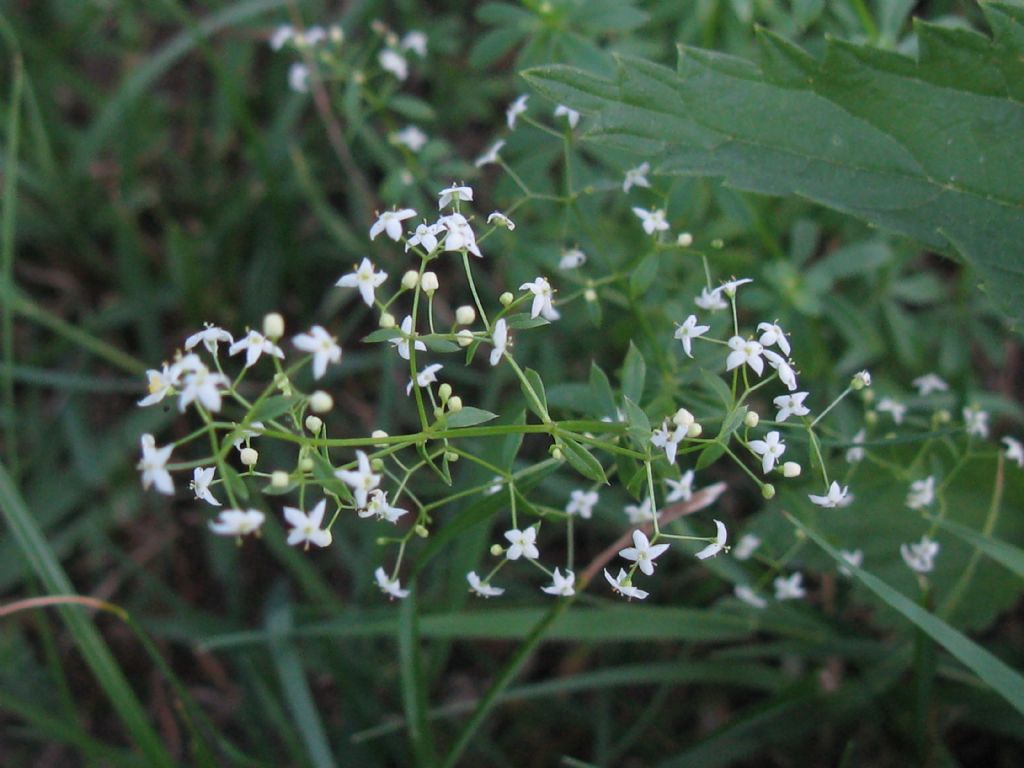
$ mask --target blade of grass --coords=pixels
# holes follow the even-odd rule
[[[409,735],[417,765],[428,768],[436,763],[431,731],[427,719],[426,698],[420,662],[418,607],[416,585],[415,581],[409,583],[410,596],[403,600],[399,610],[398,641],[402,698]]]
[[[6,152],[2,218],[0,226],[0,303],[2,310],[0,317],[0,333],[4,366],[2,377],[3,398],[5,411],[4,426],[6,454],[13,476],[20,477],[15,412],[14,381],[10,371],[14,361],[13,304],[14,289],[13,278],[14,247],[16,223],[20,125],[24,71],[22,56],[18,51],[12,58],[13,82],[11,88],[8,119],[5,135]]]

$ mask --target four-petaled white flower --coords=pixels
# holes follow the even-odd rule
[[[911,509],[921,509],[929,505],[934,501],[935,495],[935,476],[929,476],[924,479],[912,482],[909,492],[906,499],[906,505]]]
[[[674,425],[666,417],[661,426],[653,431],[650,439],[653,446],[664,450],[669,463],[674,464],[676,460],[677,449],[679,444],[686,436],[687,432],[687,427],[680,425]]]
[[[943,392],[948,390],[948,384],[940,377],[934,373],[930,372],[912,380],[913,387],[917,388],[919,396],[926,396],[935,392]]]
[[[860,568],[863,562],[863,553],[861,549],[855,550],[839,550],[839,554],[845,563],[841,563],[838,567],[840,574],[848,577],[853,575],[853,571],[851,567]]]
[[[511,543],[505,553],[508,560],[516,560],[523,556],[530,561],[539,558],[539,551],[535,544],[537,529],[530,527],[525,529],[512,529],[505,532],[504,537]]]
[[[216,357],[218,353],[218,346],[220,342],[230,344],[234,343],[234,339],[230,333],[223,329],[210,324],[206,324],[203,330],[193,334],[186,339],[184,346],[185,351],[190,351],[201,342],[210,353]]]
[[[251,534],[258,534],[265,519],[264,513],[255,509],[228,509],[220,512],[215,520],[211,520],[208,524],[211,531],[218,535],[240,537]]]
[[[142,457],[137,467],[142,473],[142,483],[144,490],[148,490],[152,485],[160,494],[173,495],[174,491],[174,486],[172,478],[166,466],[173,449],[173,445],[168,445],[161,448],[156,447],[154,436],[150,434],[144,434],[141,438]]]
[[[426,57],[428,40],[427,36],[424,32],[417,30],[411,30],[403,36],[398,46],[403,50],[415,52],[420,57]]]
[[[784,443],[780,438],[780,432],[772,430],[766,435],[764,440],[753,440],[749,442],[749,447],[757,454],[762,457],[762,469],[765,474],[770,472],[779,458],[785,453],[786,447]]]
[[[403,221],[416,216],[416,211],[412,209],[404,209],[400,210],[390,210],[379,214],[377,220],[371,227],[369,234],[372,241],[382,232],[396,242],[402,237],[404,229],[402,223]]]
[[[417,387],[424,388],[437,381],[436,373],[443,368],[443,364],[430,364],[416,375],[415,383]],[[407,385],[407,395],[410,395],[413,387],[413,382],[411,379]]]
[[[329,363],[338,364],[342,356],[342,350],[334,338],[322,327],[318,325],[313,325],[308,334],[298,334],[293,339],[293,345],[298,349],[313,354],[313,371],[315,379],[320,379],[325,373]]]
[[[561,104],[555,108],[554,113],[555,117],[565,116],[571,130],[576,128],[580,118],[580,114],[579,112]]]
[[[633,206],[632,210],[636,216],[641,219],[643,229],[648,235],[652,235],[658,232],[667,230],[669,225],[666,219],[666,212],[662,209],[649,210]]]
[[[438,239],[437,235],[446,230],[444,226],[438,223],[432,224],[421,223],[417,227],[413,234],[406,242],[405,250],[407,251],[414,246],[420,246],[428,253],[434,252],[438,244]]]
[[[1018,440],[1009,436],[1004,436],[1001,441],[1006,446],[1005,455],[1007,460],[1015,461],[1019,467],[1024,468],[1024,445]]]
[[[758,609],[764,609],[767,605],[767,601],[756,593],[749,585],[736,585],[734,588],[734,595],[743,602],[752,607]]]
[[[356,451],[358,470],[336,470],[335,475],[352,489],[357,509],[366,507],[369,493],[380,485],[381,475],[373,472],[368,456],[362,451]]]
[[[696,315],[690,314],[683,323],[677,327],[673,337],[681,342],[686,356],[693,358],[691,344],[692,340],[701,336],[709,330],[711,326],[705,325],[698,325]]]
[[[604,571],[604,576],[615,592],[631,599],[635,598],[639,600],[645,599],[649,593],[632,585],[628,575],[624,569],[620,568],[617,577],[613,578],[606,568]]]
[[[310,544],[320,547],[326,547],[332,543],[332,535],[330,530],[321,528],[326,510],[326,499],[322,499],[308,514],[297,508],[289,507],[282,508],[284,515],[291,528],[288,534],[287,544],[293,546],[303,542],[307,551]]]
[[[212,494],[209,488],[213,480],[216,471],[216,467],[201,468],[203,467],[195,467],[193,474],[193,479],[190,483],[190,489],[194,491],[196,500],[202,500],[213,506],[221,506],[221,504]]]
[[[230,382],[225,375],[211,372],[205,365],[201,363],[196,355],[192,354],[185,356],[178,364],[182,377],[178,403],[179,411],[183,412],[188,405],[197,401],[209,412],[219,412],[222,405],[222,399],[220,388],[229,386]]]
[[[703,560],[719,554],[725,547],[727,539],[727,530],[725,525],[719,520],[714,520],[716,527],[716,539],[694,555],[699,559]]]
[[[638,166],[626,170],[623,185],[623,192],[628,192],[634,186],[638,187],[649,188],[650,184],[646,176],[650,171],[650,163],[644,162]]]
[[[499,153],[506,143],[504,140],[498,140],[492,145],[480,156],[475,160],[475,167],[481,167],[490,164],[498,163],[500,159]]]
[[[380,520],[394,524],[403,516],[408,514],[408,510],[390,505],[387,498],[387,492],[379,489],[372,491],[369,495],[368,501],[365,508],[358,510],[359,517],[363,518],[374,517]]]
[[[487,581],[482,581],[474,570],[467,574],[466,578],[471,590],[481,597],[487,598],[499,596],[504,593],[505,589],[493,586]]]
[[[764,371],[763,348],[760,343],[751,339],[745,339],[739,336],[733,336],[728,340],[728,345],[731,350],[727,358],[727,372],[744,364],[749,365],[759,376]]]
[[[566,506],[565,510],[568,515],[577,515],[582,518],[587,519],[591,518],[593,509],[600,497],[596,491],[586,491],[578,489],[572,491],[570,495],[570,499]]]
[[[625,548],[618,553],[625,559],[636,562],[640,570],[648,576],[653,575],[655,566],[654,560],[670,548],[668,544],[651,544],[645,533],[638,529],[632,533],[633,546]]]
[[[773,583],[775,591],[775,599],[781,601],[795,599],[800,599],[806,596],[806,591],[802,585],[803,576],[801,572],[794,572],[791,576],[787,578],[780,576],[775,579]]]
[[[865,450],[862,446],[866,439],[866,430],[862,428],[856,433],[852,439],[853,445],[847,451],[845,457],[848,463],[856,463],[863,460],[865,456]]]
[[[357,287],[364,302],[368,307],[373,307],[375,300],[375,289],[383,284],[388,275],[384,271],[376,272],[375,267],[369,259],[364,257],[359,265],[355,267],[352,273],[342,276],[335,284],[339,287]],[[399,224],[399,237],[402,235]]]
[[[561,256],[559,264],[559,269],[566,270],[576,269],[583,265],[587,259],[586,254],[581,250],[577,248],[564,250]]]
[[[439,197],[438,208],[440,210],[454,202],[466,201],[473,202],[473,191],[471,187],[452,184],[451,186],[442,190],[438,193]]]
[[[694,471],[691,469],[683,473],[680,479],[677,481],[671,478],[665,478],[665,482],[670,490],[665,499],[666,503],[673,503],[679,501],[689,501],[692,497],[693,493]]]
[[[260,333],[251,329],[246,336],[230,346],[229,354],[233,356],[245,350],[246,356],[245,368],[252,367],[264,353],[281,359],[285,357],[283,350]]]
[[[260,421],[255,421],[243,428],[237,428],[232,434],[232,442],[234,447],[238,450],[242,449],[243,445],[247,446],[252,438],[259,437],[263,432],[265,425]]]
[[[753,534],[744,534],[733,548],[732,553],[735,558],[742,561],[748,560],[760,546],[762,541],[759,537]]]
[[[526,104],[528,99],[528,95],[521,95],[507,108],[506,113],[507,123],[509,130],[514,130],[518,115],[526,112]]]
[[[444,242],[444,251],[458,251],[464,249],[481,259],[482,254],[476,242],[475,234],[471,226],[464,216],[458,213],[452,213],[439,219],[438,223],[444,226],[447,231]]]
[[[402,335],[388,340],[397,349],[399,356],[406,360],[410,360],[410,338],[413,332],[412,325],[412,316],[406,316],[403,320],[400,327]],[[423,342],[417,339],[414,343],[414,349],[417,351],[426,351],[427,347]]]
[[[901,424],[907,410],[907,406],[889,397],[881,399],[876,407],[877,411],[890,413],[896,425]]]
[[[414,125],[409,125],[399,131],[393,132],[388,136],[389,140],[392,144],[405,146],[412,152],[417,153],[425,146],[428,141],[428,137],[421,129]]]
[[[651,498],[649,497],[642,501],[639,505],[628,505],[623,509],[630,523],[636,525],[654,520],[654,515]]]
[[[167,395],[172,394],[177,383],[176,379],[180,373],[177,366],[169,367],[165,362],[160,370],[152,369],[146,370],[148,395],[136,403],[141,407],[150,406],[163,400]]]
[[[547,279],[543,277],[538,277],[531,283],[525,283],[520,286],[520,290],[528,291],[534,295],[531,307],[531,317],[536,318],[540,315],[552,322],[560,317],[560,313],[554,309],[552,302],[554,291]]]
[[[563,577],[558,567],[557,566],[552,575],[553,580],[550,586],[541,587],[542,591],[548,594],[568,597],[575,594],[574,586],[575,576],[574,572],[567,570]]]
[[[510,232],[515,230],[516,226],[514,222],[507,216],[501,212],[495,211],[488,215],[486,222],[489,225],[499,226],[508,229]]]
[[[941,546],[926,535],[918,543],[906,544],[901,544],[900,553],[907,566],[917,573],[925,574],[931,572],[934,567],[934,560]]]
[[[962,412],[966,428],[969,435],[975,436],[987,439],[989,432],[988,420],[989,416],[988,412],[981,410],[977,405],[972,405],[964,408]]]
[[[754,279],[747,278],[735,279],[735,278],[722,284],[715,290],[722,292],[727,297],[731,299],[735,296],[737,288],[742,285],[752,283]]]
[[[824,508],[835,508],[844,507],[852,503],[854,496],[848,493],[848,486],[840,486],[837,481],[832,481],[825,497],[812,494],[808,496],[809,500],[813,503]]]
[[[791,348],[786,334],[780,326],[776,323],[760,322],[757,328],[762,333],[758,341],[765,347],[777,345],[784,355],[789,356],[791,352]]]
[[[792,394],[783,395],[773,398],[773,403],[778,410],[776,421],[780,422],[784,422],[791,416],[802,416],[811,413],[803,404],[808,392],[797,392]]]
[[[797,384],[795,372],[787,360],[777,353],[771,350],[763,349],[762,354],[768,362],[777,372],[780,380],[791,392],[797,389]]]
[[[714,290],[704,287],[699,296],[695,297],[694,302],[699,308],[710,311],[714,311],[723,310],[728,308],[727,302],[723,299],[720,291],[716,289]]]
[[[378,62],[382,69],[394,75],[398,80],[403,81],[407,79],[408,75],[408,60],[399,52],[390,48],[385,48],[378,55]]]
[[[504,318],[500,318],[494,325],[492,333],[492,342],[494,347],[491,352],[489,361],[491,366],[496,366],[500,362],[506,351],[508,342],[508,335],[507,324]]]
[[[402,589],[399,580],[388,576],[383,567],[379,567],[374,571],[375,578],[378,588],[392,599],[405,599],[410,593],[408,589]]]

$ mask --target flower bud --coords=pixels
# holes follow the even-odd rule
[[[243,465],[251,468],[257,464],[259,455],[257,450],[250,447],[247,447],[240,450],[240,460]]]
[[[949,411],[945,409],[941,409],[935,412],[934,417],[936,423],[941,424],[948,424],[951,420],[951,415]]]
[[[411,290],[415,288],[419,282],[419,273],[414,270],[408,270],[403,276],[401,282],[401,286],[407,290]]]
[[[424,292],[431,296],[439,287],[439,282],[436,273],[429,271],[423,273],[421,280],[421,286]]]
[[[499,544],[493,544],[490,548],[490,554],[496,557],[501,556],[504,552],[504,548]]]
[[[439,405],[433,408],[433,414],[435,419],[439,419],[442,418],[445,412],[443,407]]]
[[[281,314],[274,312],[264,316],[263,321],[263,335],[272,341],[281,338],[285,332],[285,321]]]
[[[591,288],[587,288],[584,292],[584,297],[585,301],[592,303],[597,301],[598,296],[595,290]]]
[[[331,41],[336,44],[341,44],[344,40],[344,29],[339,25],[331,25],[329,28],[329,37]]]
[[[674,415],[672,420],[675,425],[679,427],[685,427],[687,428],[695,422],[695,419],[692,413],[685,408],[679,408]]]
[[[429,535],[429,531],[423,524],[418,524],[413,528],[415,535],[421,538],[427,538]]]
[[[371,468],[376,472],[380,472],[384,467],[384,462],[382,458],[378,457],[371,460]]]
[[[371,438],[377,439],[384,438],[389,436],[387,432],[383,430],[378,429],[371,432]],[[387,443],[382,444],[376,444],[375,448],[376,447],[386,447]]]
[[[499,301],[503,307],[507,307],[514,301],[514,297],[512,293],[506,291],[499,296]]]
[[[464,348],[473,343],[474,339],[472,332],[467,329],[461,329],[456,335],[456,340],[459,346]]]
[[[397,323],[394,315],[388,312],[383,312],[380,317],[379,322],[379,327],[386,329],[394,328]]]
[[[693,239],[692,235],[688,232],[683,232],[678,235],[677,240],[677,244],[681,247],[689,247],[693,244]]]
[[[717,239],[712,240],[710,244],[713,249],[720,250],[724,247],[724,240],[720,238],[715,238]]]
[[[318,416],[310,414],[312,415],[307,416],[305,420],[305,426],[308,431],[314,435],[319,434],[323,426],[323,421]]]
[[[438,389],[438,395],[442,403],[447,403],[452,394],[452,389],[451,385],[446,382],[440,385]]]
[[[326,392],[322,390],[317,390],[311,394],[309,401],[310,409],[315,413],[327,413],[334,407],[333,398]]]
[[[476,320],[476,312],[473,306],[468,305],[464,305],[457,308],[456,313],[456,323],[462,325],[470,325]]]
[[[282,489],[288,486],[290,480],[289,473],[281,470],[277,470],[272,473],[271,478],[271,486],[276,489]]]
[[[560,447],[556,446],[553,446],[550,452],[552,457],[553,458],[560,461],[564,459],[564,455]]]
[[[788,461],[783,464],[782,470],[784,477],[789,478],[797,477],[801,474],[802,468],[798,462]]]
[[[701,435],[703,430],[701,425],[695,422],[687,427],[686,435],[690,438],[695,438]]]
[[[314,462],[312,458],[308,457],[305,457],[300,460],[299,465],[300,470],[304,472],[311,472],[314,468]]]
[[[871,386],[871,375],[869,371],[865,370],[856,373],[851,382],[851,387],[855,390],[859,390]]]
[[[878,416],[877,412],[873,410],[870,410],[865,413],[865,423],[869,426],[875,426],[878,422]]]
[[[766,483],[761,487],[762,496],[766,499],[772,499],[775,495],[775,487],[771,484]]]
[[[461,397],[457,396],[452,396],[448,401],[447,405],[450,413],[457,413],[462,410],[463,406],[462,402]]]
[[[744,424],[749,428],[756,428],[759,423],[759,414],[753,410],[747,412],[744,418]]]
[[[459,454],[453,451],[447,451],[445,454],[445,458],[449,463],[458,461],[460,457]]]

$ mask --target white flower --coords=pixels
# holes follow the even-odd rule
[[[411,152],[418,153],[428,142],[428,137],[421,129],[414,125],[409,125],[399,131],[393,132],[389,135],[389,141],[393,144],[406,146]]]
[[[907,410],[907,406],[889,397],[882,399],[876,407],[877,411],[890,413],[896,425],[901,424]]]
[[[576,269],[583,265],[587,259],[586,254],[581,250],[577,248],[564,250],[561,256],[559,264],[559,269],[566,270]]]
[[[237,429],[233,434],[233,445],[237,450],[241,450],[244,445],[248,445],[250,440],[261,435],[265,427],[262,421],[256,421],[250,423],[247,428]]]
[[[501,491],[504,485],[504,479],[499,475],[497,475],[492,478],[492,483],[488,488],[484,490],[485,495],[492,495]]]
[[[600,497],[596,491],[586,491],[577,489],[572,491],[570,495],[570,499],[566,506],[565,510],[568,515],[577,515],[582,518],[587,519],[591,518],[593,509]]]
[[[919,543],[901,544],[900,553],[907,566],[917,573],[925,574],[932,571],[934,566],[934,560],[941,546],[926,535],[922,537]]]
[[[298,93],[306,93],[309,89],[309,70],[307,66],[301,62],[293,62],[290,66],[288,74],[289,87],[294,91]]]
[[[504,593],[504,589],[490,585],[489,581],[487,582],[482,582],[474,570],[467,574],[466,578],[471,590],[481,597],[487,598],[499,596]]]
[[[733,556],[737,559],[743,561],[748,560],[760,546],[762,541],[759,537],[753,534],[746,534],[741,537],[732,551]]]
[[[795,392],[797,393],[783,395],[773,398],[773,403],[778,410],[776,421],[780,422],[784,422],[791,416],[802,416],[811,413],[803,404],[808,392]]]
[[[692,340],[701,336],[709,330],[711,326],[705,325],[698,325],[696,316],[691,313],[682,324],[678,326],[674,334],[674,338],[682,343],[683,348],[686,355],[691,358],[693,357],[691,346]]]
[[[279,50],[294,37],[295,31],[291,25],[280,25],[274,31],[269,40],[269,45],[274,52]]]
[[[575,129],[579,121],[580,117],[579,112],[561,104],[554,109],[554,115],[556,118],[560,116],[565,116],[569,125],[570,129]]]
[[[322,327],[318,325],[314,325],[307,334],[298,334],[292,339],[293,344],[297,349],[313,354],[313,371],[315,379],[320,379],[325,373],[329,363],[337,364],[341,361],[342,350],[334,338]]]
[[[497,366],[506,352],[508,341],[508,337],[507,324],[504,318],[500,318],[494,325],[492,333],[492,340],[494,347],[490,355],[490,366]]]
[[[525,283],[520,286],[520,290],[528,291],[534,295],[531,307],[531,317],[535,319],[540,315],[551,322],[560,318],[560,313],[551,305],[554,292],[548,280],[543,277],[538,277],[531,283]]]
[[[389,48],[385,48],[378,55],[378,62],[382,69],[394,75],[398,80],[403,81],[407,79],[408,75],[408,63],[405,57],[399,52]]]
[[[528,99],[528,95],[521,95],[507,108],[506,115],[507,123],[509,130],[514,130],[517,117],[526,111],[526,104]]]
[[[407,240],[405,250],[407,251],[414,246],[420,246],[429,253],[436,249],[438,242],[437,235],[446,230],[441,223],[430,224],[422,223],[417,226],[413,235]]]
[[[492,145],[480,156],[475,160],[475,167],[481,167],[490,164],[494,164],[499,162],[499,153],[506,143],[504,140],[498,140]]]
[[[400,327],[402,335],[398,337],[388,340],[397,350],[400,356],[406,360],[410,360],[410,338],[413,332],[412,325],[412,317],[407,315],[403,320]],[[426,351],[426,345],[420,340],[414,341],[414,349],[417,351]]]
[[[846,453],[846,459],[848,463],[856,463],[863,460],[865,456],[865,451],[862,446],[866,438],[866,432],[863,428],[856,433],[852,439],[853,446],[848,449]]]
[[[861,549],[855,550],[839,550],[839,554],[846,564],[839,564],[838,569],[841,574],[848,577],[853,575],[853,571],[850,566],[860,568],[863,562],[863,553]]]
[[[743,602],[752,607],[758,609],[764,609],[767,605],[767,601],[756,593],[752,588],[746,585],[736,585],[734,588],[734,595]]]
[[[618,553],[625,559],[636,562],[640,570],[648,576],[653,575],[655,565],[654,560],[669,549],[669,544],[651,544],[644,532],[640,530],[634,530],[632,536],[633,546],[625,548]]]
[[[964,408],[962,412],[968,434],[974,436],[983,438],[987,438],[989,434],[988,420],[989,416],[988,412],[981,410],[977,405],[973,405]]]
[[[210,372],[208,368],[196,360],[194,364],[185,369],[182,379],[178,404],[180,413],[191,403],[197,401],[209,412],[219,412],[222,405],[222,399],[220,388],[229,386],[230,382],[224,374]],[[196,358],[193,354],[186,358]]]
[[[676,460],[677,449],[679,444],[686,436],[687,432],[687,427],[680,425],[675,425],[673,430],[669,425],[669,420],[665,419],[660,428],[653,430],[650,440],[653,446],[664,450],[669,463],[674,464]]]
[[[264,353],[281,359],[285,357],[283,350],[260,333],[251,329],[244,338],[232,344],[229,348],[229,354],[233,355],[246,351],[246,357],[245,368],[252,367]]]
[[[784,355],[789,356],[791,352],[791,348],[786,334],[780,326],[776,323],[760,322],[757,329],[763,332],[759,339],[759,343],[765,347],[777,345]]]
[[[512,220],[503,213],[495,211],[488,215],[487,224],[503,227],[509,230],[510,232],[515,230],[516,226]]]
[[[762,354],[772,367],[777,371],[780,381],[791,391],[797,390],[797,385],[796,376],[794,371],[787,360],[780,355],[771,350],[763,349]]]
[[[668,230],[669,225],[665,218],[667,213],[662,209],[657,209],[650,211],[637,207],[633,207],[632,210],[636,216],[641,219],[643,229],[648,235],[652,235],[656,232]]]
[[[666,503],[673,503],[679,501],[688,501],[692,498],[693,492],[694,471],[692,469],[685,471],[678,481],[669,478],[665,478],[665,482],[670,490],[665,499]]]
[[[716,555],[722,551],[725,547],[727,539],[727,530],[725,525],[719,520],[714,520],[716,527],[716,536],[714,541],[710,543],[695,555],[698,559],[703,560]]]
[[[731,298],[735,296],[737,288],[742,285],[752,283],[754,280],[747,278],[740,279],[735,279],[725,282],[715,290],[722,292],[726,297]]]
[[[552,575],[553,579],[552,584],[541,588],[542,591],[548,594],[568,597],[575,594],[574,586],[575,574],[571,571],[567,570],[564,576],[563,576],[557,566]]]
[[[428,38],[424,32],[416,30],[411,30],[403,36],[399,44],[400,48],[407,51],[412,51],[422,58],[427,56],[427,48]]]
[[[848,486],[840,487],[837,481],[832,481],[826,496],[809,495],[808,497],[811,502],[824,508],[831,508],[844,507],[850,504],[853,500],[854,496],[848,493]]]
[[[169,459],[173,449],[173,445],[168,445],[161,448],[156,448],[154,436],[150,434],[144,434],[141,438],[142,457],[137,467],[142,473],[142,483],[144,490],[148,490],[153,485],[160,494],[173,495],[174,487],[172,478],[165,465]]]
[[[948,390],[948,385],[944,380],[934,373],[931,372],[916,378],[912,382],[913,386],[917,389],[920,396],[926,396],[934,392],[943,392]]]
[[[403,236],[402,222],[417,215],[414,209],[403,209],[401,210],[390,210],[379,214],[377,219],[370,229],[370,239],[374,240],[382,231],[396,243]],[[364,264],[368,260],[364,259]]]
[[[806,591],[802,584],[803,577],[801,572],[794,572],[790,577],[786,578],[780,576],[775,579],[773,583],[775,591],[775,599],[781,601],[806,597]]]
[[[1001,441],[1006,447],[1005,456],[1007,460],[1015,461],[1019,467],[1024,468],[1024,445],[1018,440],[1012,437],[1004,436]]]
[[[643,162],[639,166],[626,170],[622,188],[624,193],[628,193],[633,186],[639,187],[648,188],[651,187],[646,175],[650,172],[650,164],[647,162]]]
[[[359,265],[355,267],[352,273],[342,276],[335,284],[339,287],[354,287],[358,289],[364,302],[368,307],[373,307],[375,300],[375,291],[387,278],[387,273],[375,271],[375,267],[369,259],[364,257]],[[396,221],[394,225],[398,227],[399,237],[401,236],[401,224]],[[380,224],[383,215],[377,222]],[[384,226],[391,226],[386,222]]]
[[[366,507],[369,492],[377,488],[381,480],[381,475],[373,473],[368,456],[362,451],[356,451],[358,470],[336,470],[335,475],[353,490],[356,505],[359,509]]]
[[[193,474],[193,479],[190,483],[190,489],[194,491],[196,500],[202,500],[213,506],[220,506],[221,504],[212,494],[209,488],[213,480],[216,471],[216,467],[201,468],[203,467],[195,467]]]
[[[455,212],[439,219],[438,223],[443,225],[447,231],[444,243],[444,251],[458,251],[464,248],[477,257],[483,257],[477,245],[475,235],[470,225],[463,215]]]
[[[747,363],[759,376],[764,372],[764,362],[762,358],[763,348],[757,341],[745,339],[739,336],[732,336],[727,343],[731,351],[727,358],[727,371]]]
[[[694,299],[694,303],[700,308],[711,311],[715,311],[727,309],[728,305],[722,297],[721,292],[717,290],[711,290],[705,287],[699,296]]]
[[[386,491],[377,489],[370,492],[367,504],[363,509],[358,510],[359,517],[364,518],[374,517],[380,520],[394,524],[403,516],[408,514],[408,510],[392,506],[388,503]]]
[[[312,47],[324,41],[327,36],[326,32],[322,26],[311,26],[300,32],[294,35],[295,44],[300,47]]]
[[[400,582],[397,578],[390,578],[382,567],[378,567],[374,574],[377,585],[383,593],[388,595],[392,599],[405,599],[410,593],[408,589],[401,589]]]
[[[638,505],[627,505],[624,510],[631,524],[636,525],[654,520],[654,515],[650,496]]]
[[[179,371],[176,367],[169,367],[165,362],[160,370],[152,369],[146,370],[147,380],[147,390],[149,394],[137,403],[141,408],[160,402],[168,395],[173,393]]]
[[[330,531],[322,528],[326,507],[326,499],[322,499],[308,514],[297,508],[289,507],[282,508],[284,515],[291,528],[288,534],[287,543],[291,547],[303,542],[307,551],[311,543],[319,547],[326,547],[332,543],[332,535]]]
[[[935,480],[934,476],[929,476],[921,480],[915,481],[911,483],[911,487],[906,499],[906,505],[910,508],[916,510],[931,505],[935,497]]]
[[[223,329],[210,324],[206,324],[203,330],[193,334],[186,339],[184,346],[185,351],[190,351],[201,342],[208,351],[216,357],[218,353],[218,343],[223,342],[229,344],[234,343],[234,339],[230,333]]]
[[[516,560],[523,556],[530,561],[539,558],[539,551],[535,544],[537,529],[530,527],[525,529],[512,529],[504,533],[504,537],[511,543],[505,553],[508,560]]]
[[[768,433],[764,440],[753,440],[749,442],[749,447],[757,454],[762,457],[762,469],[765,474],[769,473],[774,466],[776,462],[785,452],[786,448],[785,444],[781,441],[779,432],[773,430]]]
[[[449,188],[445,188],[438,193],[439,197],[438,208],[440,210],[454,202],[466,201],[473,202],[473,191],[471,187],[452,184]]]
[[[625,570],[621,568],[617,577],[613,578],[606,568],[604,571],[604,576],[615,592],[631,599],[634,598],[640,600],[645,599],[649,593],[631,585],[629,578]]]
[[[258,533],[265,520],[265,516],[261,511],[254,509],[243,510],[239,509],[229,509],[220,512],[216,520],[210,521],[208,525],[212,532],[218,535],[239,537],[253,533]]]
[[[436,373],[442,369],[444,365],[438,364],[430,364],[417,374],[415,381],[416,385],[420,388],[424,388],[437,381]],[[407,396],[411,394],[414,381],[410,380],[407,385]]]

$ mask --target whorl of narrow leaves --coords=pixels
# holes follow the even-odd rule
[[[982,6],[994,36],[918,23],[919,54],[916,60],[884,50],[832,40],[820,61],[780,37],[761,31],[759,63],[697,49],[681,48],[677,72],[643,60],[620,58],[616,77],[610,81],[571,67],[553,66],[528,70],[524,75],[541,93],[594,117],[588,137],[658,159],[661,173],[721,177],[731,186],[770,195],[798,195],[861,218],[870,223],[909,236],[938,251],[959,254],[973,266],[996,304],[1020,331],[1024,320],[1024,7],[992,2]]]

